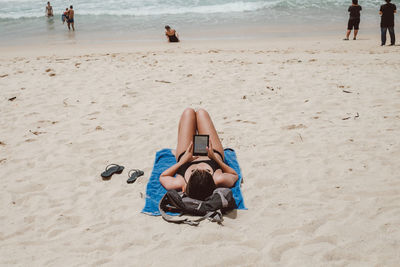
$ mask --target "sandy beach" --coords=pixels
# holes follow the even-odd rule
[[[64,45],[0,47],[0,175],[2,184],[0,198],[0,266],[336,266],[397,266],[400,259],[400,47],[379,47],[379,34],[372,36],[360,36],[360,40],[345,42],[336,37],[260,40],[183,42],[179,44],[155,43],[85,45],[70,42]],[[248,210],[233,212],[226,216],[223,226],[206,221],[197,227],[170,224],[157,217],[140,214],[145,202],[146,185],[150,175],[156,151],[165,148],[175,148],[179,115],[187,107],[208,109],[224,145],[236,150],[244,179],[242,190]],[[125,165],[126,171],[105,182],[99,175],[110,162]],[[127,184],[127,170],[138,167],[146,173],[133,184]]]

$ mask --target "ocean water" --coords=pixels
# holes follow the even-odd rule
[[[61,41],[69,40],[66,27],[61,22],[61,13],[70,5],[74,5],[76,32],[74,38],[86,38],[92,40],[111,40],[117,38],[125,38],[136,41],[160,38],[163,34],[164,25],[169,24],[180,32],[193,39],[207,37],[207,29],[211,30],[220,28],[231,29],[230,31],[219,31],[220,35],[230,32],[233,38],[241,36],[234,36],[235,28],[256,28],[265,27],[264,35],[275,32],[280,28],[301,30],[301,26],[324,30],[331,29],[330,25],[345,25],[348,16],[347,9],[351,2],[350,0],[172,0],[168,1],[160,0],[57,0],[51,1],[55,16],[51,19],[45,18],[45,12],[46,0],[0,0],[0,43],[17,41],[21,41],[25,38],[38,37],[47,40],[51,39]],[[362,19],[368,25],[374,25],[378,23],[379,18],[377,14],[379,7],[384,1],[380,0],[359,0],[363,8]],[[394,0],[395,5],[400,0]]]

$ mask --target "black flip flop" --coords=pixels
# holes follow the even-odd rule
[[[136,178],[138,178],[144,174],[144,172],[138,169],[133,169],[129,171],[128,176],[129,177],[127,181],[128,184],[133,183],[138,179]]]
[[[103,173],[101,173],[101,177],[102,175],[103,179],[107,179],[111,178],[112,175],[116,173],[119,174],[121,174],[124,169],[124,166],[121,166],[117,164],[111,164],[109,165],[108,165]]]

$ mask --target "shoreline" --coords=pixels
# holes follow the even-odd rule
[[[203,44],[212,47],[214,43],[217,46],[225,45],[232,46],[242,45],[247,46],[260,46],[272,43],[314,42],[324,42],[329,41],[334,42],[341,41],[345,35],[345,28],[340,25],[332,25],[321,31],[315,31],[316,26],[310,26],[306,31],[302,25],[297,28],[286,27],[288,28],[261,27],[253,28],[242,27],[234,29],[230,28],[206,29],[202,29],[194,33],[190,30],[183,30],[179,33],[181,38],[181,42],[176,44],[171,44],[167,42],[162,32],[158,33],[139,35],[131,35],[119,36],[119,38],[112,38],[104,32],[95,36],[99,39],[90,39],[90,35],[84,36],[79,32],[70,32],[60,33],[59,39],[48,37],[44,38],[34,37],[27,37],[22,41],[12,41],[0,43],[0,53],[7,54],[13,51],[13,53],[33,54],[39,51],[45,51],[52,54],[66,50],[72,49],[97,50],[105,51],[110,48],[120,51],[126,49],[134,48],[134,50],[138,50],[142,49],[146,50],[150,47],[158,47],[163,48],[181,46],[195,46]],[[364,27],[359,33],[357,42],[362,42],[370,40],[374,40],[378,45],[380,38],[378,29]]]
[[[343,41],[341,36],[337,36],[333,34],[326,35],[298,36],[286,37],[254,38],[248,37],[248,39],[229,39],[185,40],[178,43],[169,43],[164,39],[135,41],[125,39],[111,40],[95,43],[88,41],[74,41],[58,43],[34,43],[15,45],[0,45],[0,58],[6,58],[22,56],[60,56],[67,55],[74,56],[83,54],[144,52],[148,51],[157,50],[157,51],[195,49],[205,50],[210,49],[239,49],[243,48],[248,49],[279,49],[282,47],[289,47],[292,49],[307,49],[307,47],[314,48],[322,43],[331,43],[331,47],[341,47],[345,50],[348,48],[352,49],[358,45],[363,45],[360,49],[365,50],[365,46],[368,49],[391,51],[396,50],[399,45],[392,47],[380,47],[380,36],[376,34],[364,34],[360,33],[356,41]]]
[[[209,26],[205,25],[200,26],[188,25],[171,25],[176,29],[182,41],[223,40],[231,40],[235,41],[246,40],[257,40],[287,38],[299,37],[304,38],[309,38],[318,37],[323,38],[337,36],[340,38],[345,35],[347,23],[347,19],[344,19],[342,23],[328,21],[322,22],[314,22],[310,21],[299,24],[294,21],[287,21],[283,24],[273,21],[262,23],[258,22],[238,23],[213,25]],[[138,43],[161,42],[165,39],[163,25],[157,29],[153,28],[129,29],[128,25],[120,29],[108,29],[99,27],[92,29],[87,25],[81,24],[76,20],[76,31],[68,31],[66,26],[55,19],[50,20],[44,20],[34,28],[27,32],[21,29],[14,31],[5,32],[5,37],[0,42],[0,47],[9,46],[18,46],[26,44],[33,45],[58,45],[64,43]],[[368,35],[379,34],[379,25],[376,18],[373,20],[361,20],[359,36]]]

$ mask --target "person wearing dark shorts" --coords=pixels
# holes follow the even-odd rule
[[[358,0],[352,0],[352,5],[348,8],[349,16],[348,25],[345,39],[343,40],[349,40],[349,37],[352,29],[354,28],[354,35],[353,40],[357,40],[356,39],[358,33],[360,21],[360,12],[362,9],[363,8],[359,5],[358,4]]]
[[[397,11],[396,9],[396,5],[392,4],[390,0],[385,0],[386,4],[382,5],[380,8],[379,14],[381,15],[381,25],[380,23],[381,29],[381,46],[384,46],[386,43],[386,36],[388,29],[389,31],[390,38],[391,40],[391,45],[395,45],[395,41],[394,22],[394,15]]]
[[[67,14],[67,24],[69,31],[71,27],[69,26],[72,26],[73,31],[75,31],[74,24],[74,13],[73,6],[71,5],[69,10]]]

